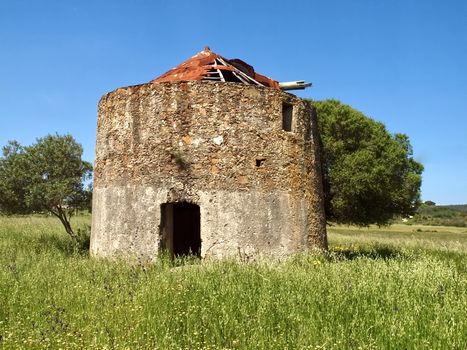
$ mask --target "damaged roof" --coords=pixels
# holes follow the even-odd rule
[[[280,89],[278,82],[268,77],[255,72],[253,67],[240,59],[227,59],[218,54],[211,51],[209,47],[205,47],[204,50],[198,53],[186,61],[151,81],[151,83],[158,82],[167,82],[184,81],[203,80],[227,82],[236,82],[250,85],[254,85],[270,87],[276,89]]]

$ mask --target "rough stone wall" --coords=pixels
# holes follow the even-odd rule
[[[152,260],[158,253],[160,242],[161,203],[185,201],[199,205],[201,214],[201,253],[203,257],[240,255],[249,257],[263,254],[286,255],[312,247],[327,248],[318,145],[315,115],[308,105],[294,96],[275,89],[232,83],[194,82],[154,83],[118,89],[103,96],[99,104],[94,184],[91,251],[94,256],[130,255]],[[293,104],[292,132],[282,130],[282,103]]]

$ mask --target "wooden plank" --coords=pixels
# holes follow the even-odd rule
[[[233,71],[232,73],[243,83],[249,85],[250,83],[238,74],[236,73],[238,72]]]
[[[222,70],[217,69],[219,70],[217,70],[221,79],[221,81],[225,82],[226,81],[221,71]]]

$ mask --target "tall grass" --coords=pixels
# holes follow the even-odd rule
[[[52,218],[0,218],[0,347],[7,349],[28,348],[173,349],[465,349],[467,344],[467,290],[466,253],[461,249],[430,249],[401,244],[375,243],[376,238],[366,241],[344,242],[340,233],[330,232],[331,255],[300,255],[283,262],[259,261],[247,264],[234,261],[172,261],[164,258],[152,265],[129,265],[122,261],[105,261],[90,259],[73,248],[73,244]],[[451,240],[465,239],[465,233],[458,232]]]
[[[388,227],[384,227],[380,228],[376,226],[361,228],[343,225],[335,225],[328,228],[329,239],[332,246],[358,244],[360,245],[371,246],[375,244],[382,244],[394,247],[398,249],[406,249],[427,250],[433,252],[437,251],[467,253],[467,228],[463,227],[434,226],[395,224]]]

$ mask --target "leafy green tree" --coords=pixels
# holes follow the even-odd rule
[[[396,215],[413,215],[420,204],[420,193],[422,165],[413,159],[409,138],[403,134],[391,135],[382,123],[373,120],[351,107],[336,100],[312,101],[317,112],[319,128],[323,150],[322,158],[325,195],[326,220],[341,223],[364,225],[373,223],[383,225]]]
[[[16,141],[10,141],[3,149],[3,155],[0,159],[0,212],[7,214],[27,214],[48,211],[59,219],[67,232],[73,239],[77,239],[77,235],[71,227],[70,218],[77,209],[89,208],[91,199],[91,190],[85,187],[84,182],[92,177],[92,165],[88,162],[82,160],[82,146],[70,135],[49,135],[42,138],[37,139],[35,144],[26,147],[21,145]]]

